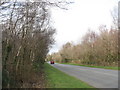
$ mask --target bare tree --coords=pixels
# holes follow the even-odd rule
[[[49,51],[49,49],[54,42],[54,40],[53,36],[55,32],[55,30],[51,24],[50,11],[50,7],[56,6],[60,8],[62,8],[62,6],[63,2],[52,2],[44,0],[42,0],[38,2],[27,2],[29,1],[23,2],[18,2],[17,0],[12,2],[13,1],[5,2],[4,0],[0,2],[0,12],[1,10],[0,16],[2,17],[0,20],[1,20],[2,36],[2,58],[3,64],[2,62],[3,74],[3,87],[11,88],[12,87],[19,87],[23,88],[30,87],[39,87],[39,85],[35,86],[32,84],[37,83],[40,81],[43,81],[42,78],[43,65],[47,54]],[[39,73],[40,71],[40,74],[39,75],[35,73]],[[7,12],[3,13],[5,12],[3,11],[9,11]],[[41,76],[41,78],[37,78]]]

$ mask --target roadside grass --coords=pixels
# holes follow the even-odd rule
[[[49,88],[93,88],[91,89],[95,90],[97,89],[93,87],[82,81],[81,81],[78,79],[74,77],[68,75],[63,72],[62,72],[48,64],[49,63],[45,63],[44,68],[45,68],[46,80],[47,84],[46,87]]]
[[[116,67],[106,66],[97,66],[87,65],[83,65],[71,63],[59,63],[62,64],[74,65],[81,66],[90,67],[94,68],[98,68],[109,69],[116,70],[120,70],[120,67]]]

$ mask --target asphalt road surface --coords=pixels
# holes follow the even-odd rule
[[[93,68],[81,66],[69,65],[54,63],[56,64],[52,64],[52,66],[66,73],[79,79],[85,82],[94,87],[99,88],[118,88],[118,71],[116,70],[109,70],[107,69]]]

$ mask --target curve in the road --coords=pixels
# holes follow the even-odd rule
[[[52,66],[66,73],[79,79],[87,83],[92,86],[96,87],[97,88],[118,88],[118,71],[116,70],[101,69],[99,68],[93,68],[81,66],[70,65],[60,64],[57,63],[53,65]]]

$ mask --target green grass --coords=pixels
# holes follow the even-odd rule
[[[116,67],[106,66],[97,66],[87,65],[83,65],[70,63],[60,63],[63,64],[73,65],[82,66],[88,67],[97,68],[109,69],[116,70],[120,70],[120,67]]]
[[[55,68],[46,63],[45,64],[45,68],[44,66],[47,80],[47,87],[50,88],[92,88],[96,90],[96,89],[84,82],[79,80],[79,79],[76,78],[68,75],[63,72],[62,72]]]

